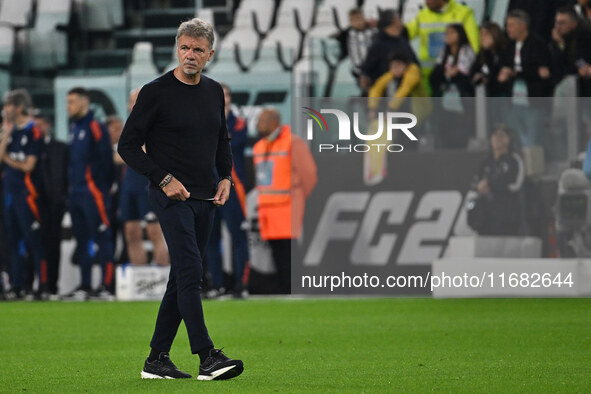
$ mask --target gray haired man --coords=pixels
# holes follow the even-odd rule
[[[161,225],[170,252],[171,270],[166,292],[162,300],[150,346],[152,350],[141,373],[142,378],[191,378],[189,374],[180,371],[171,361],[168,354],[181,321],[185,321],[192,353],[200,356],[199,380],[218,380],[236,377],[243,371],[243,361],[230,359],[214,347],[205,325],[200,294],[203,275],[202,261],[211,229],[215,207],[224,205],[228,198],[232,182],[231,177],[232,159],[225,117],[223,89],[220,84],[201,74],[203,69],[213,55],[213,29],[208,23],[196,18],[180,25],[176,38],[179,66],[144,86],[126,123],[118,145],[118,152],[129,166],[150,179],[149,199]]]

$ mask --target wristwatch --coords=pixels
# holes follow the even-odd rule
[[[161,189],[168,185],[172,180],[173,177],[172,174],[168,173],[158,185]]]
[[[231,184],[232,188],[234,185],[234,184],[232,180],[232,178],[229,174],[228,176],[221,177],[218,181],[218,183],[225,179],[229,180]]]

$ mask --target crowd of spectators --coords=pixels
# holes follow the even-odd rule
[[[401,97],[421,94],[434,97],[441,97],[440,104],[453,125],[454,114],[463,116],[464,125],[471,125],[471,105],[478,86],[483,85],[488,97],[504,97],[506,105],[490,105],[489,117],[497,122],[500,113],[505,115],[503,121],[510,124],[517,133],[519,146],[526,147],[535,145],[547,148],[547,142],[542,134],[543,126],[547,122],[548,108],[532,98],[552,97],[556,86],[567,76],[578,76],[578,96],[585,97],[591,95],[591,52],[588,42],[591,37],[590,4],[588,0],[554,1],[546,7],[540,7],[532,1],[511,1],[504,27],[488,20],[478,26],[471,9],[457,0],[426,0],[425,5],[409,23],[403,24],[400,15],[394,10],[382,10],[378,21],[363,20],[361,10],[357,8],[350,10],[350,28],[338,35],[345,53],[351,58],[352,73],[357,79],[363,94],[373,97]],[[466,148],[470,138],[474,136],[474,127],[463,127],[463,130],[436,136],[437,148]],[[393,78],[383,77],[389,72],[394,59],[409,62],[420,69],[422,89],[409,89],[409,74],[400,73]],[[374,37],[370,45],[364,47],[370,34]],[[419,45],[410,45],[416,37]]]

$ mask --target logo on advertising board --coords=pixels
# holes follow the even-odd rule
[[[304,115],[308,116],[306,127],[306,137],[309,141],[314,139],[314,128],[318,129],[322,132],[330,132],[328,124],[323,114],[333,115],[338,123],[338,143],[319,143],[317,152],[348,152],[355,153],[378,152],[384,152],[397,153],[405,150],[402,144],[393,143],[395,133],[400,133],[411,141],[419,141],[410,129],[417,125],[417,118],[414,114],[406,112],[380,112],[373,116],[373,120],[367,121],[367,130],[360,130],[361,117],[358,111],[353,112],[353,121],[346,112],[338,109],[321,109],[317,111],[310,107],[302,107]],[[351,143],[356,139],[363,143]]]

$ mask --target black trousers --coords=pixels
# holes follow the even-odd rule
[[[65,204],[53,204],[46,207],[42,213],[42,227],[43,239],[46,251],[47,261],[48,287],[50,292],[54,294],[58,293],[59,268],[61,252],[62,228],[62,221],[65,211]]]
[[[284,294],[291,294],[291,239],[276,239],[274,240],[269,240],[268,242],[271,248],[274,262],[277,273],[277,275],[280,292]]]
[[[160,190],[150,189],[149,194],[150,202],[158,218],[169,250],[171,265],[171,269],[166,291],[163,297],[158,314],[154,333],[150,345],[152,349],[159,351],[169,351],[177,332],[180,322],[184,320],[190,342],[191,352],[195,354],[202,350],[213,347],[204,320],[201,298],[201,293],[203,277],[203,257],[212,226],[215,206],[211,201],[189,199],[183,202],[171,200]]]

